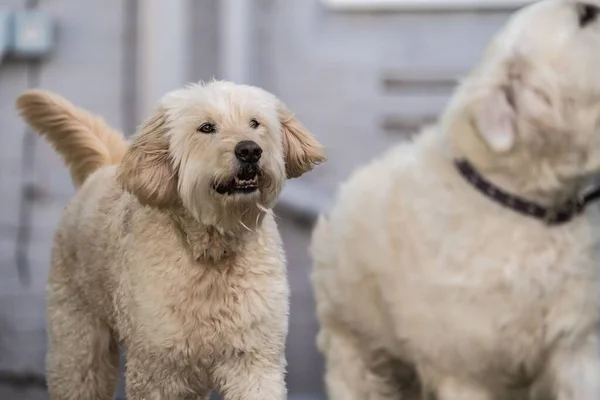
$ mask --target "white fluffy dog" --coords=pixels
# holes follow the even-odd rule
[[[167,94],[131,143],[98,119],[51,93],[40,91],[26,92],[17,101],[24,118],[53,144],[69,166],[78,191],[67,207],[55,237],[47,295],[49,347],[47,361],[49,393],[52,400],[112,400],[118,368],[118,344],[127,352],[126,397],[131,400],[179,399],[205,399],[212,388],[229,400],[281,400],[286,399],[284,346],[288,327],[288,288],[281,240],[271,211],[286,179],[299,176],[324,160],[323,149],[280,100],[260,88],[221,82],[192,86]]]
[[[331,400],[431,399],[446,400],[600,400],[600,284],[600,214],[595,207],[587,207],[579,200],[583,189],[600,170],[600,1],[544,0],[527,7],[516,14],[490,46],[478,68],[460,86],[438,125],[359,170],[340,190],[338,202],[327,219],[322,216],[314,232],[312,248],[314,263],[313,281],[321,326],[318,343],[327,360],[326,381]]]

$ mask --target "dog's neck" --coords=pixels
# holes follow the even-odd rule
[[[473,165],[483,177],[495,186],[506,192],[543,206],[552,207],[563,205],[571,199],[575,198],[582,189],[582,182],[565,182],[557,183],[555,177],[545,177],[539,176],[544,173],[543,169],[532,166],[524,166],[521,168],[486,168],[473,162]],[[547,170],[546,173],[551,174],[552,172]]]
[[[264,213],[258,209],[254,212],[250,212],[252,218],[234,219],[236,218],[224,218],[225,223],[218,224],[207,224],[199,221],[183,208],[172,211],[172,217],[179,228],[188,246],[193,259],[198,262],[213,264],[217,264],[239,253],[249,239],[256,235],[262,224]]]
[[[522,157],[522,162],[493,165],[482,163],[473,163],[479,173],[495,186],[507,192],[543,206],[552,208],[563,205],[579,197],[586,186],[590,183],[588,179],[574,175],[572,178],[567,178],[555,167],[531,155]]]
[[[583,179],[573,179],[569,180],[561,179],[557,169],[543,163],[543,161],[531,155],[526,155],[510,160],[503,160],[481,148],[458,146],[442,130],[438,129],[427,133],[432,137],[423,139],[429,142],[424,145],[436,154],[435,159],[444,164],[439,168],[459,177],[459,173],[454,166],[456,161],[462,159],[468,160],[481,176],[496,187],[506,192],[523,199],[547,207],[560,206],[577,196],[584,188],[587,182]]]

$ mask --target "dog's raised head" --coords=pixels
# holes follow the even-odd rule
[[[463,156],[470,158],[482,169],[511,171],[524,187],[533,192],[555,193],[579,185],[588,175],[600,173],[600,0],[542,0],[520,10],[509,21],[503,30],[493,39],[480,64],[458,89],[442,120],[446,132],[450,132],[453,144]]]
[[[165,95],[154,113],[140,128],[121,164],[118,177],[124,188],[135,195],[141,203],[157,207],[169,207],[180,204],[201,223],[221,227],[229,220],[241,220],[243,215],[253,216],[252,210],[267,209],[274,205],[286,178],[298,177],[324,160],[323,149],[313,136],[304,128],[285,105],[273,95],[259,88],[220,81],[214,81],[204,84],[195,84]]]

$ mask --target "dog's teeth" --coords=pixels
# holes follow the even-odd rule
[[[256,176],[250,179],[240,179],[238,176],[234,177],[234,181],[237,187],[242,188],[247,188],[256,186],[258,181],[258,177]]]

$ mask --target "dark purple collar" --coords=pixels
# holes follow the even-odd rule
[[[455,165],[462,176],[480,192],[489,198],[502,205],[524,215],[544,221],[547,225],[559,225],[567,222],[583,212],[588,204],[596,200],[600,199],[600,187],[596,188],[587,194],[579,198],[575,198],[556,208],[546,207],[506,192],[485,179],[477,171],[467,160],[462,159],[455,161]]]

